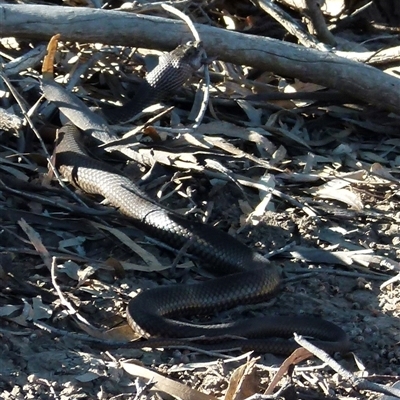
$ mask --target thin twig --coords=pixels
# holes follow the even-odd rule
[[[322,361],[326,363],[337,373],[345,380],[349,382],[356,390],[365,390],[372,391],[389,395],[400,398],[400,390],[371,382],[367,381],[366,379],[357,377],[343,367],[337,362],[328,354],[324,351],[320,349],[300,335],[294,334],[295,341],[300,345],[309,351]]]
[[[254,4],[262,9],[270,15],[282,25],[286,30],[297,38],[301,44],[302,44],[306,47],[317,48],[320,50],[326,51],[327,49],[325,45],[319,42],[311,35],[300,25],[287,13],[283,10],[275,3],[270,0],[251,0]]]
[[[51,278],[52,284],[57,293],[61,303],[61,305],[65,306],[69,315],[74,316],[82,323],[87,326],[91,327],[92,329],[96,329],[84,318],[74,309],[72,305],[66,298],[62,292],[58,284],[57,284],[55,271],[57,267],[57,261],[56,257],[52,257],[51,272]]]

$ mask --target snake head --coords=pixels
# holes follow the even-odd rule
[[[189,65],[195,72],[203,65],[206,58],[206,53],[202,41],[190,41],[185,44],[180,45],[176,49],[171,52],[171,54],[180,58],[181,62]]]

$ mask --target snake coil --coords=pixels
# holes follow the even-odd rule
[[[182,338],[201,337],[200,344],[206,344],[216,340],[223,341],[210,346],[231,346],[276,353],[288,353],[298,346],[287,338],[293,337],[293,332],[317,338],[317,345],[330,352],[347,350],[349,342],[346,335],[342,329],[327,321],[310,317],[283,317],[275,316],[215,325],[202,325],[179,321],[174,318],[179,315],[189,315],[213,312],[240,304],[264,301],[274,295],[279,290],[280,276],[279,269],[263,257],[231,236],[209,225],[191,221],[153,201],[125,176],[105,163],[94,159],[87,155],[80,141],[80,133],[74,125],[68,123],[59,130],[59,140],[56,150],[56,165],[62,175],[72,184],[87,193],[101,195],[146,233],[177,249],[189,243],[187,252],[195,256],[215,273],[228,275],[197,284],[165,286],[142,292],[129,302],[127,309],[127,320],[131,327],[145,337],[157,337],[176,338],[179,345]],[[139,89],[139,100],[133,99],[113,114],[111,120],[115,123],[129,119],[141,108],[162,100],[168,94],[180,87],[201,64],[202,48],[197,42],[177,49],[161,58],[159,66],[148,75],[146,81]],[[227,338],[240,337],[232,340]]]

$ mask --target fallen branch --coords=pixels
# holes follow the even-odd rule
[[[241,65],[248,65],[271,71],[283,76],[296,77],[305,82],[311,82],[336,89],[351,96],[394,112],[399,112],[400,98],[400,80],[377,69],[336,55],[330,52],[323,52],[268,38],[244,34],[203,25],[195,25],[203,41],[208,55],[217,57],[222,60]],[[41,5],[18,5],[2,4],[0,8],[0,21],[3,31],[9,36],[20,38],[31,38],[48,39],[56,33],[60,33],[63,40],[82,42],[94,42],[115,45],[125,45],[155,48],[162,50],[170,50],[183,41],[191,37],[185,24],[179,21],[157,17],[132,14],[114,11],[56,6],[52,7]]]

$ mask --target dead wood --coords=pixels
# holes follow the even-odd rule
[[[295,77],[307,82],[312,82],[335,89],[382,108],[397,112],[400,104],[400,80],[372,67],[338,56],[331,52],[323,52],[263,37],[253,36],[202,25],[196,26],[204,42],[208,54],[225,61],[243,65],[248,65],[271,71],[284,76]],[[5,4],[0,6],[0,17],[3,36],[14,36],[20,38],[31,38],[47,39],[59,32],[64,40],[83,42],[98,42],[106,44],[157,48],[163,50],[170,49],[189,37],[186,26],[178,21],[164,18],[85,8],[50,7],[39,5],[11,5]]]

